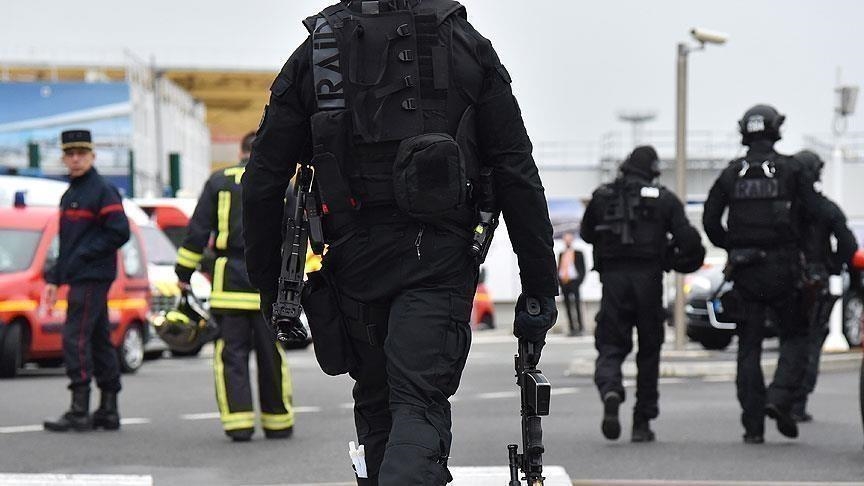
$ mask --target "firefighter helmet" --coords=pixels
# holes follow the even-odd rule
[[[189,352],[197,349],[204,344],[216,338],[219,331],[218,327],[210,318],[209,313],[198,299],[189,290],[183,290],[175,308],[159,313],[153,320],[153,325],[161,339],[166,342],[172,351]]]

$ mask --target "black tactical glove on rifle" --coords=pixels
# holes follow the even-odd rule
[[[518,299],[515,307],[514,334],[517,338],[524,339],[541,347],[545,342],[545,337],[548,330],[552,328],[557,319],[558,312],[554,297],[534,297],[521,294]]]

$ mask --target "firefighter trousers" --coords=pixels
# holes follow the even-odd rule
[[[213,314],[219,325],[221,334],[215,345],[214,360],[215,390],[221,420],[225,432],[254,429],[255,422],[249,365],[250,352],[254,349],[256,358],[261,425],[265,432],[285,430],[293,426],[294,418],[292,403],[292,382],[285,351],[274,340],[272,331],[259,311]]]

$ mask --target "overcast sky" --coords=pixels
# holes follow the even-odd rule
[[[842,67],[845,84],[864,84],[864,2],[857,0],[651,0],[463,0],[473,24],[491,40],[514,79],[514,86],[533,140],[566,140],[594,141],[610,130],[628,130],[615,117],[620,109],[653,109],[660,114],[648,129],[671,131],[674,127],[675,44],[688,38],[689,27],[700,26],[729,33],[729,44],[692,54],[690,66],[690,128],[732,132],[744,109],[758,102],[773,103],[788,116],[783,147],[791,151],[800,148],[804,134],[830,133],[837,67]],[[313,0],[125,0],[4,0],[0,20],[0,61],[25,58],[82,61],[117,59],[124,48],[146,59],[154,55],[158,64],[277,70],[307,33],[299,21],[332,2]],[[864,117],[859,112],[850,121],[850,131],[864,131]]]

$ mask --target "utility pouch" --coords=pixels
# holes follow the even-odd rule
[[[398,206],[405,213],[420,220],[435,223],[464,204],[466,200],[467,186],[466,166],[458,145],[451,135],[443,133],[430,133],[409,138],[402,141],[399,146],[393,172],[393,185],[395,198]]]
[[[320,367],[325,374],[336,376],[350,372],[355,368],[356,362],[348,336],[344,318],[340,310],[336,292],[330,283],[326,274],[322,271],[309,273],[307,282],[303,290],[302,301],[312,336],[315,355]]]
[[[351,131],[351,118],[350,113],[344,110],[319,111],[310,118],[313,138],[313,158],[311,164],[314,168],[323,214],[338,213],[356,209],[358,203],[352,194],[344,176],[347,163],[348,143],[347,136]]]
[[[729,252],[729,264],[734,268],[740,268],[760,263],[766,260],[767,256],[767,251],[757,248],[745,248],[743,249],[734,249]]]

